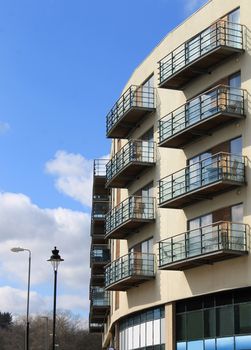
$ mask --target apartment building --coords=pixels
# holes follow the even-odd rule
[[[94,170],[91,263],[92,270],[90,286],[90,330],[103,332],[103,349],[113,346],[117,350],[145,349],[192,350],[251,350],[251,269],[250,246],[251,204],[250,168],[251,150],[250,96],[251,90],[251,0],[211,0],[165,37],[143,62],[134,71],[118,100],[111,109],[106,118],[107,136],[112,142],[110,159],[104,164],[101,177]],[[101,223],[97,224],[94,213],[98,216]],[[92,260],[95,255],[99,256],[99,262]]]

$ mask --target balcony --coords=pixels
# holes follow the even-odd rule
[[[109,292],[105,291],[104,288],[96,287],[92,287],[91,290],[90,299],[91,303],[90,308],[91,319],[94,320],[100,320],[102,321],[109,311],[110,307],[110,303]]]
[[[156,152],[155,142],[150,141],[136,140],[131,140],[117,152],[113,158],[107,163],[106,170],[107,181],[106,185],[107,187],[124,188],[134,179],[138,176],[140,172],[144,170],[154,166],[156,158],[155,152]]]
[[[110,211],[106,216],[106,238],[123,239],[129,234],[138,229],[145,224],[154,221],[155,217],[155,198],[151,197],[145,197],[131,196],[122,202]]]
[[[162,59],[159,63],[159,87],[171,89],[182,89],[185,84],[202,74],[209,73],[211,68],[215,65],[220,63],[225,59],[230,56],[244,51],[243,40],[243,26],[237,23],[234,23],[222,20],[218,20],[218,21],[181,45]]]
[[[159,243],[159,268],[165,270],[184,270],[207,264],[212,264],[216,262],[225,260],[241,256],[248,254],[247,237],[249,227],[246,224],[221,221],[192,230],[164,240]]]
[[[136,86],[132,85],[119,99],[115,104],[109,113],[106,118],[106,129],[107,137],[114,138],[127,138],[131,130],[135,128],[136,124],[140,122],[147,113],[152,113],[155,109],[155,89],[151,87],[141,86]]]
[[[91,228],[91,232],[92,242],[94,244],[104,244],[106,240],[105,237],[105,223],[104,221],[101,225],[100,222],[92,222]]]
[[[154,254],[145,253],[137,252],[132,252],[128,254],[119,258],[106,267],[105,272],[105,290],[125,291],[129,289],[154,278],[155,276],[155,258]]]
[[[159,146],[173,148],[182,148],[190,142],[209,134],[221,126],[225,126],[228,123],[241,119],[245,117],[244,108],[244,90],[221,85],[201,94],[167,115],[159,121]]]
[[[103,271],[103,267],[109,263],[110,261],[110,250],[107,245],[92,245],[90,253],[90,264],[93,270],[97,271],[101,269],[101,273]]]
[[[92,220],[95,221],[100,222],[104,222],[105,218],[106,215],[109,210],[109,202],[104,202],[102,203],[93,203],[92,210]]]
[[[245,184],[245,171],[246,157],[222,152],[211,156],[197,163],[188,166],[183,169],[164,178],[159,181],[159,207],[164,208],[172,208],[181,209],[187,206],[204,199],[211,199],[215,196],[243,185]]]
[[[91,275],[90,282],[90,286],[97,286],[102,287],[104,286],[105,278],[104,274],[105,272],[104,267],[103,266],[100,270],[100,271],[97,272],[93,269],[91,269]]]
[[[106,165],[108,161],[108,159],[96,159],[94,160],[93,171],[93,179],[94,177],[93,184],[95,186],[101,186],[105,187],[106,175]]]
[[[89,332],[92,333],[102,333],[104,329],[104,323],[102,322],[91,322],[89,319]]]

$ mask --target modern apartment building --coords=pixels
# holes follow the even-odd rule
[[[91,261],[92,269],[90,288],[90,330],[103,332],[103,349],[113,346],[117,350],[163,350],[251,350],[251,269],[250,246],[251,204],[251,106],[251,0],[211,0],[179,26],[167,35],[151,53],[135,70],[120,97],[107,115],[107,137],[112,139],[111,155],[101,176],[94,172]]]

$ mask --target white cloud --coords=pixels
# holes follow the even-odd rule
[[[43,309],[50,309],[52,305],[53,281],[53,271],[50,265],[46,260],[50,257],[51,251],[56,244],[60,250],[60,254],[65,260],[59,267],[58,283],[59,307],[73,309],[79,308],[87,313],[88,306],[89,262],[89,245],[90,239],[89,235],[90,219],[89,214],[62,208],[50,209],[44,209],[37,206],[25,195],[12,193],[0,193],[0,257],[0,279],[2,286],[0,284],[0,311],[6,306],[10,312],[17,313],[23,311],[23,305],[26,298],[28,262],[28,256],[27,252],[14,253],[10,251],[11,247],[18,246],[29,248],[32,252],[31,285],[31,310],[39,312]]]
[[[57,151],[53,159],[48,161],[45,166],[46,172],[56,177],[55,184],[58,191],[67,195],[73,198],[78,201],[84,205],[92,206],[91,205],[92,181],[93,161],[85,159],[82,155],[78,154],[69,153],[62,151]]]
[[[0,134],[4,134],[5,133],[10,129],[10,125],[6,122],[1,122],[0,120]]]

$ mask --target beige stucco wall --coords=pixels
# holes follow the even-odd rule
[[[158,119],[182,105],[188,99],[196,95],[224,77],[241,70],[242,88],[247,89],[251,94],[251,42],[243,55],[236,56],[213,70],[210,75],[204,75],[195,80],[182,91],[175,91],[157,88],[158,67],[157,62],[171,51],[218,19],[239,6],[241,7],[241,24],[245,24],[251,31],[250,0],[212,0],[168,35],[163,40],[151,53],[134,72],[125,86],[124,91],[132,84],[139,85],[144,81],[154,72],[157,95],[157,112],[150,114],[132,134],[132,138],[137,139],[150,127],[154,126],[154,136],[156,143],[158,139]],[[114,295],[110,319],[112,324],[117,320],[126,315],[155,305],[164,304],[180,299],[202,294],[251,285],[251,256],[246,256],[209,265],[205,265],[182,272],[176,271],[159,271],[156,266],[157,271],[155,280],[149,281],[125,292],[120,292],[120,306],[118,310],[114,311]],[[157,241],[186,231],[186,221],[190,219],[229,205],[244,202],[244,222],[251,225],[251,186],[246,186],[218,196],[209,201],[203,201],[188,207],[184,210],[164,209],[156,208],[156,223],[143,226],[139,233],[130,235],[127,240],[120,240],[120,255],[126,254],[131,246],[153,236],[154,242],[154,251],[157,257]],[[186,166],[186,159],[204,151],[226,140],[243,135],[243,154],[251,159],[251,138],[250,105],[247,103],[247,115],[245,120],[237,122],[215,131],[211,136],[207,136],[186,147],[184,151],[165,148],[157,148],[157,161],[155,167],[141,174],[137,180],[130,184],[129,188],[121,191],[122,200],[151,181],[154,183],[154,192],[157,199],[158,191],[158,180]],[[247,182],[251,184],[251,177],[250,164],[247,166]],[[103,344],[107,344],[108,339],[105,334]],[[127,143],[126,139],[122,144]]]

